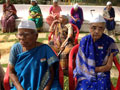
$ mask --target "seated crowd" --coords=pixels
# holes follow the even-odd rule
[[[62,11],[60,5],[59,7],[58,2],[57,0],[53,0],[53,4],[50,8],[49,16],[46,18],[47,22],[50,26],[49,31],[53,36],[47,45],[37,41],[38,35],[38,31],[42,29],[41,28],[43,24],[43,18],[41,10],[39,6],[38,5],[36,0],[31,0],[31,4],[32,4],[29,10],[29,15],[28,20],[21,20],[20,24],[18,26],[18,30],[16,36],[16,37],[19,41],[19,42],[13,45],[10,51],[9,62],[9,76],[12,83],[11,88],[11,90],[62,90],[62,88],[59,82],[59,62],[62,67],[63,70],[68,69],[69,52],[75,44],[74,42],[75,38],[75,33],[73,29],[72,24],[76,25],[79,31],[81,27],[84,19],[83,18],[83,13],[82,8],[80,8],[78,4],[75,4],[71,10],[71,18],[69,22],[67,15],[61,15],[60,12]],[[90,21],[90,34],[86,36],[81,39],[79,44],[79,48],[76,59],[76,66],[74,70],[74,75],[73,77],[77,78],[77,83],[76,90],[110,90],[110,71],[112,67],[113,58],[119,51],[116,45],[114,40],[107,35],[103,33],[107,24],[104,23],[106,23],[108,18],[107,17],[106,19],[105,14],[103,16],[99,15],[97,17],[93,17]],[[13,4],[10,3],[10,0],[6,0],[6,4],[3,5],[3,14],[1,24],[2,22],[2,30],[4,33],[7,32],[11,32],[15,31],[15,19],[17,19],[16,10]],[[0,89],[3,88],[3,84],[4,72],[0,64]],[[114,20],[114,15],[113,17],[109,16],[111,19],[110,21]],[[111,5],[110,1],[107,5],[107,6]],[[58,58],[56,54],[56,53],[60,54]],[[106,8],[103,12],[107,12]],[[108,9],[108,13],[110,12]]]

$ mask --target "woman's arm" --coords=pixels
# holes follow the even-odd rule
[[[53,14],[53,10],[52,12],[53,9],[53,6],[51,6],[49,10],[49,14]]]
[[[41,16],[43,15],[39,13],[36,13],[34,16],[34,17]]]
[[[45,88],[43,89],[46,90],[50,90],[51,87],[54,79],[54,70],[52,66],[50,68],[50,74],[51,72],[50,79],[47,84]]]
[[[18,90],[24,90],[21,85],[19,81],[17,75],[16,77],[16,73],[14,68],[15,67],[9,64],[9,75],[12,82],[16,88]]]
[[[113,57],[113,53],[111,53],[108,59],[108,60],[107,64],[103,66],[97,67],[95,69],[96,72],[105,72],[110,71],[112,67]]]
[[[57,23],[59,23],[59,20],[54,20],[51,25],[49,29],[50,32],[54,32],[56,22]]]
[[[75,21],[77,20],[71,15],[71,18]]]
[[[62,42],[61,48],[65,48],[64,47],[66,43],[67,41],[68,43],[68,39],[73,37],[73,28],[71,24],[66,24],[68,25],[64,25],[66,26],[68,30],[68,33],[67,37],[63,43]]]

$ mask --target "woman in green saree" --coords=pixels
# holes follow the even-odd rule
[[[31,4],[33,5],[29,8],[29,15],[28,19],[34,21],[36,25],[38,31],[39,31],[43,24],[43,19],[41,10],[39,6],[38,5],[36,0],[31,0]]]

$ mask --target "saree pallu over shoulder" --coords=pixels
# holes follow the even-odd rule
[[[1,22],[2,30],[4,33],[7,32],[14,32],[15,30],[15,20],[17,17],[16,12],[17,12],[13,4],[10,4],[7,8],[6,4],[3,4],[3,16],[1,18]],[[11,10],[14,12],[9,11]]]
[[[38,30],[40,30],[41,26],[42,28],[43,22],[43,17],[39,15],[34,18],[31,17],[33,16],[29,16],[28,19],[34,21]],[[32,5],[29,9],[29,12],[33,15],[35,15],[37,13],[42,15],[42,13],[40,7],[37,5],[33,6]]]
[[[103,16],[107,18],[111,18],[115,18],[115,13],[114,8],[111,8],[108,12],[107,8],[104,8],[103,12]],[[109,20],[105,19],[106,23],[106,28],[109,30],[114,30],[115,28],[115,26],[116,24],[114,19],[113,20]]]
[[[93,52],[94,53],[93,41],[90,35],[87,37],[86,37],[81,40],[79,48],[76,59],[76,67],[74,71],[74,76],[78,76],[78,74],[81,78],[81,80],[86,79],[86,78],[91,81],[92,81],[96,79],[95,74],[96,76],[95,71],[95,60]]]
[[[53,65],[57,64],[58,67],[58,64],[58,59],[54,52],[53,53],[52,49],[47,45],[44,44],[40,46],[32,49],[28,51],[21,53],[17,55],[17,60],[15,66],[15,70],[17,74],[19,81],[24,89],[25,90],[44,90],[44,89],[48,82],[50,78],[50,72],[49,67]],[[56,88],[61,88],[60,87],[57,74],[56,74],[54,78],[54,83],[55,81],[58,83],[54,84],[53,82],[52,87],[53,85],[57,85],[58,87]],[[56,72],[54,73],[59,72],[55,70],[58,70],[58,68],[57,66],[54,71]],[[14,87],[10,90],[16,90],[16,88]],[[61,90],[61,89],[57,89],[59,90]],[[58,90],[56,89],[54,89],[56,90]]]
[[[113,39],[108,36],[104,34],[103,34],[101,38],[95,42],[93,42],[91,35],[88,35],[81,39],[80,44],[76,60],[76,68],[74,70],[74,77],[77,77],[78,82],[77,89],[75,90],[82,90],[80,89],[85,90],[111,90],[110,87],[110,74],[109,70],[108,72],[102,72],[96,73],[95,71],[95,67],[97,67],[102,66],[106,64],[109,56],[110,56],[111,53],[114,53],[114,57],[119,51]]]

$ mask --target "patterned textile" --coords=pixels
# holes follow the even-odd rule
[[[95,71],[95,67],[97,67],[102,66],[106,64],[109,56],[110,56],[110,54],[114,52],[114,57],[119,51],[113,39],[108,36],[104,34],[103,34],[101,38],[95,42],[94,43],[92,38],[91,35],[88,35],[83,38],[82,39],[80,42],[79,50],[78,51],[76,61],[76,68],[74,70],[74,77],[77,77],[78,82],[76,90],[111,90],[110,83],[110,71],[106,72],[100,72],[96,73]]]
[[[74,24],[80,29],[83,22],[83,13],[82,8],[78,7],[78,10],[76,12],[73,7],[71,10],[71,16],[73,16],[76,20],[78,18],[80,20],[75,21],[71,18],[70,20],[71,21],[69,22]]]
[[[105,7],[103,11],[103,16],[107,18],[115,18],[115,13],[114,8],[112,8],[108,11]],[[108,31],[113,30],[115,29],[115,21],[113,20],[109,20],[105,19],[106,23],[106,26],[107,30],[110,30]]]
[[[14,32],[15,30],[15,20],[17,17],[16,13],[16,9],[15,9],[14,5],[10,4],[9,6],[6,6],[6,4],[3,4],[3,15],[1,19],[2,31],[5,32]],[[11,13],[11,10],[13,10],[13,13]]]
[[[18,77],[20,83],[24,89],[25,90],[44,90],[44,89],[48,82],[50,78],[50,66],[53,66],[54,70],[54,79],[53,83],[51,87],[51,90],[61,90],[61,88],[59,84],[59,80],[58,69],[59,65],[57,56],[55,54],[49,46],[44,44],[34,48],[28,51],[24,52],[21,51],[23,50],[20,50],[22,47],[20,43],[15,44],[11,49],[10,58],[10,64],[15,66],[15,70]],[[16,90],[15,86],[13,86],[12,85],[11,90]]]
[[[30,15],[28,18],[28,19],[34,21],[38,30],[40,30],[41,26],[42,28],[43,22],[43,17],[41,16],[37,16],[34,18],[33,19]],[[42,15],[42,13],[40,7],[37,5],[33,6],[31,6],[29,10],[29,12],[33,15],[35,15],[37,13]]]
[[[63,69],[67,69],[68,65],[68,56],[70,51],[74,45],[74,36],[73,29],[71,25],[72,24],[67,24],[63,26],[59,23],[56,23],[54,26],[53,38],[52,39],[49,43],[49,44],[57,53],[60,52],[60,48],[62,44],[66,39],[69,35],[69,34],[73,33],[73,35],[70,40],[68,45],[67,45],[62,53],[61,52],[60,58],[60,62]]]
[[[58,19],[61,11],[62,11],[60,6],[56,6],[56,7],[51,6],[49,12],[50,15],[46,18],[46,21],[50,26],[54,20]]]

